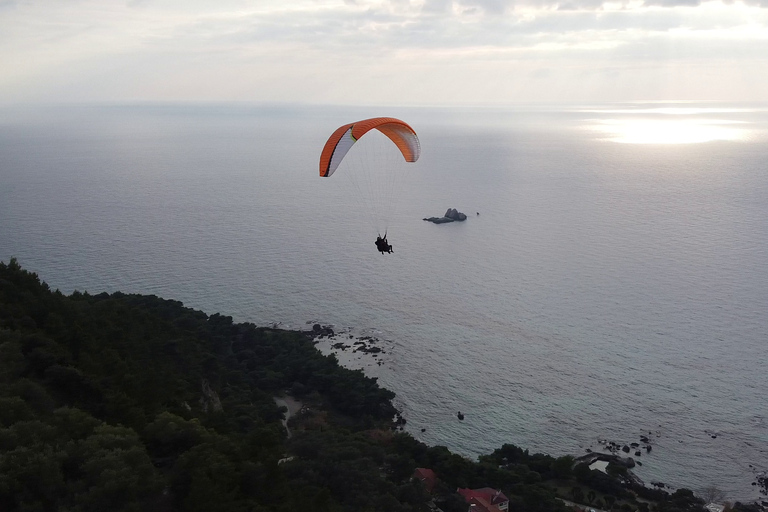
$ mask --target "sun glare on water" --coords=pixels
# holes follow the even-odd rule
[[[598,114],[599,117],[590,119],[586,128],[598,132],[603,140],[621,143],[638,144],[692,144],[719,141],[748,141],[753,135],[754,125],[741,119],[754,112],[751,108],[702,105],[630,104],[617,108],[584,109],[580,111],[589,114]]]
[[[591,127],[605,134],[605,140],[622,143],[639,144],[690,144],[717,141],[740,141],[748,139],[748,132],[741,122],[733,121],[693,118],[664,118],[655,119],[641,118],[613,119],[601,120]]]

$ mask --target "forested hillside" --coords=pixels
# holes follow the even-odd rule
[[[311,337],[301,333],[234,323],[228,316],[206,314],[154,296],[74,293],[68,297],[52,289],[13,260],[0,264],[0,511],[309,511],[390,512],[427,511],[433,499],[445,512],[464,512],[468,507],[455,492],[457,487],[495,487],[510,496],[510,511],[553,511],[566,509],[555,493],[563,488],[596,489],[591,498],[625,509],[648,509],[620,481],[579,466],[574,471],[572,457],[552,458],[507,445],[476,463],[440,447],[428,447],[395,429],[392,394],[358,371],[350,371],[316,350]],[[688,492],[672,496],[654,490],[657,510],[700,510],[701,502]],[[283,414],[272,397],[287,393],[307,406],[291,423],[293,434],[289,439],[281,422]],[[440,479],[432,495],[410,478],[416,467],[432,468]]]

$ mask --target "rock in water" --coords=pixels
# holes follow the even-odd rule
[[[456,209],[449,208],[444,216],[444,217],[449,218],[455,221],[463,221],[467,218],[465,214],[457,211]]]
[[[459,212],[453,208],[449,208],[443,217],[436,217],[424,218],[423,220],[431,222],[438,224],[451,222],[458,221],[462,221],[466,220],[467,216],[463,213]]]
[[[435,223],[436,224],[440,224],[445,223],[454,222],[453,219],[450,219],[446,217],[431,217],[429,218],[424,218],[423,220]]]

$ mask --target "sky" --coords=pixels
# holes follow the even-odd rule
[[[299,103],[347,105],[496,105],[535,102],[574,103],[604,101],[768,101],[768,0],[720,1],[688,0],[87,0],[0,0],[0,104],[47,102],[96,102],[173,101]]]

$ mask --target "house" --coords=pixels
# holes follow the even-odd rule
[[[433,470],[426,468],[416,468],[412,478],[421,482],[429,493],[432,493],[434,487],[437,482],[437,478]]]
[[[501,491],[487,487],[479,489],[464,489],[460,488],[456,490],[465,500],[469,504],[469,508],[468,512],[504,512],[508,510],[509,504],[509,500]]]

